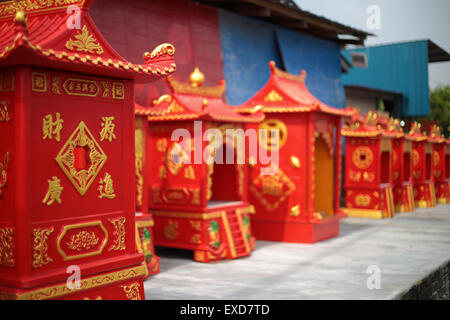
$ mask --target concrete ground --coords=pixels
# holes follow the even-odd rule
[[[432,209],[418,209],[413,213],[398,214],[394,219],[377,220],[350,218],[341,221],[341,232],[338,237],[312,245],[257,241],[255,250],[250,257],[206,264],[194,262],[192,251],[163,248],[157,248],[157,253],[161,259],[161,273],[145,280],[146,299],[185,299],[189,300],[210,299],[238,300],[243,299],[294,300],[313,299],[395,299],[398,295],[411,287],[431,272],[450,260],[450,205],[439,205]],[[368,289],[367,283],[370,276],[367,271],[370,266],[377,266],[381,272],[380,289]]]

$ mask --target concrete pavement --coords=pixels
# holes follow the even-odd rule
[[[188,251],[164,248],[157,248],[157,253],[161,258],[161,273],[146,280],[145,285],[146,299],[186,299],[190,300],[203,299],[287,299],[394,299],[401,293],[406,291],[439,267],[450,261],[450,205],[440,205],[432,209],[418,209],[412,213],[399,214],[393,219],[377,220],[350,218],[341,221],[341,232],[338,237],[312,245],[256,241],[256,250],[249,257],[206,264],[193,262],[193,251]],[[366,272],[370,265],[381,270],[380,289],[368,290],[367,281],[371,275]]]

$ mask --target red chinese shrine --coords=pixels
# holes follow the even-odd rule
[[[146,141],[146,157],[151,160],[151,164],[144,173],[144,180],[148,178],[148,186],[144,184],[143,193],[149,193],[149,210],[155,220],[154,229],[154,245],[193,250],[195,261],[206,262],[224,259],[232,259],[249,255],[254,248],[254,239],[251,234],[249,215],[254,211],[247,199],[247,165],[236,161],[235,145],[229,143],[230,139],[222,139],[223,160],[230,154],[235,154],[233,164],[206,163],[203,158],[204,152],[216,157],[209,141],[203,139],[208,129],[218,129],[222,137],[226,137],[226,129],[242,129],[245,123],[261,121],[265,116],[259,112],[248,117],[235,113],[221,98],[225,89],[224,80],[216,87],[203,87],[204,75],[197,69],[190,75],[190,83],[182,83],[169,76],[167,80],[172,91],[171,95],[164,95],[155,101],[152,108],[136,107],[136,115],[148,117],[149,129]],[[185,132],[190,137],[172,140],[172,135],[176,130]]]
[[[392,148],[392,170],[394,205],[395,212],[412,212],[415,210],[412,177],[412,142],[406,138],[402,128],[398,119],[390,119],[385,129],[393,135]]]
[[[450,153],[450,149],[448,145],[446,140],[441,132],[441,128],[436,125],[432,125],[428,139],[433,142],[432,153],[432,165],[433,179],[435,188],[436,196],[436,200],[438,204],[447,204],[448,202],[450,189],[449,188],[449,184],[447,181],[447,172],[449,169]]]
[[[392,167],[392,139],[398,137],[396,132],[385,130],[381,124],[377,123],[378,115],[371,111],[362,119],[359,115],[355,115],[352,119],[351,123],[345,125],[342,131],[342,135],[346,137],[345,166],[345,180],[344,187],[346,194],[345,208],[344,211],[348,216],[371,218],[392,218],[394,215],[394,205]]]
[[[432,159],[432,148],[433,141],[429,141],[427,135],[421,132],[421,123],[414,122],[409,133],[405,136],[412,141],[412,163],[413,169],[412,169],[414,197],[416,208],[424,208],[436,206],[436,198],[432,170],[433,172]]]
[[[279,142],[261,138],[258,145],[270,153],[279,151],[279,167],[275,174],[263,175],[261,169],[267,167],[259,162],[251,168],[249,179],[250,201],[255,207],[255,214],[252,218],[252,232],[258,240],[313,243],[339,235],[340,220],[343,216],[340,210],[341,152],[341,123],[344,116],[351,116],[352,111],[337,109],[326,105],[318,100],[310,93],[305,85],[306,72],[302,71],[299,76],[280,71],[271,60],[270,65],[271,75],[267,83],[256,95],[243,105],[235,108],[242,113],[252,113],[256,107],[265,112],[266,118],[262,123],[246,125],[258,131],[262,129],[279,129]]]
[[[136,117],[135,120],[135,146],[136,180],[136,243],[138,251],[144,254],[148,275],[154,275],[159,273],[159,258],[155,253],[153,238],[153,229],[154,223],[153,216],[148,212],[149,204],[148,179],[144,177],[150,168],[151,162],[147,155],[146,149],[149,132],[149,126],[146,117],[142,115],[143,108],[139,106],[135,106]]]
[[[134,83],[153,81],[174,71],[173,46],[166,44],[157,48],[151,53],[144,53],[144,64],[133,64],[120,57],[102,37],[88,13],[91,1],[30,1],[0,3],[0,178],[0,299],[144,299],[143,279],[147,271],[143,263],[143,255],[136,252],[134,193],[135,188],[133,143],[134,127]],[[79,267],[81,282],[69,285],[67,268],[72,265]],[[79,27],[68,22],[78,18],[67,12],[68,3],[79,6]],[[77,279],[75,267],[73,277]]]

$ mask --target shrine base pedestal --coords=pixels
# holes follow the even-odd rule
[[[430,182],[425,182],[427,183],[415,183],[413,188],[414,190],[414,194],[415,204],[416,208],[426,208],[435,207],[436,205],[436,196],[435,192],[434,183]]]
[[[249,214],[254,211],[253,206],[245,205],[239,205],[231,207],[216,208],[211,212],[196,213],[192,212],[152,211],[155,222],[154,232],[155,238],[155,245],[158,246],[192,250],[194,251],[194,260],[198,262],[208,262],[227,259],[234,259],[250,255],[255,247],[254,243],[255,239],[252,235],[250,227],[250,219]]]
[[[346,208],[342,208],[342,211],[350,217],[365,218],[377,219],[390,218],[394,218],[394,199],[393,192],[391,187],[382,187],[378,189],[358,189],[354,188],[346,190]]]
[[[435,187],[437,204],[446,204],[450,203],[450,182],[435,182]]]
[[[393,190],[394,196],[394,204],[395,212],[412,212],[415,210],[413,189],[412,185],[408,184],[409,185],[395,186]]]
[[[147,214],[146,214],[136,216],[136,247],[138,252],[143,254],[145,258],[145,265],[147,269],[147,276],[158,274],[160,271],[160,264],[159,262],[160,258],[155,254],[154,243],[153,239],[154,239],[153,233],[154,221],[152,216]]]
[[[18,289],[6,287],[0,287],[0,300],[96,300],[144,300],[145,298],[143,281],[146,273],[145,266],[136,266],[129,268],[125,268],[113,271],[93,275],[85,277],[81,276],[79,288],[75,287],[75,281],[69,282],[69,285],[74,287],[69,287],[67,282],[54,283],[50,285],[36,287],[31,289]]]

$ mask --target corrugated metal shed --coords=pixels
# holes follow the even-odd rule
[[[368,68],[359,68],[355,67],[351,68],[348,74],[344,74],[342,78],[344,85],[371,87],[375,89],[402,93],[403,97],[402,109],[399,115],[405,117],[421,116],[429,114],[430,110],[429,95],[429,80],[428,76],[429,48],[429,40],[398,43],[362,48],[344,50],[343,55],[350,60],[350,52],[361,52],[366,54],[368,63]]]

